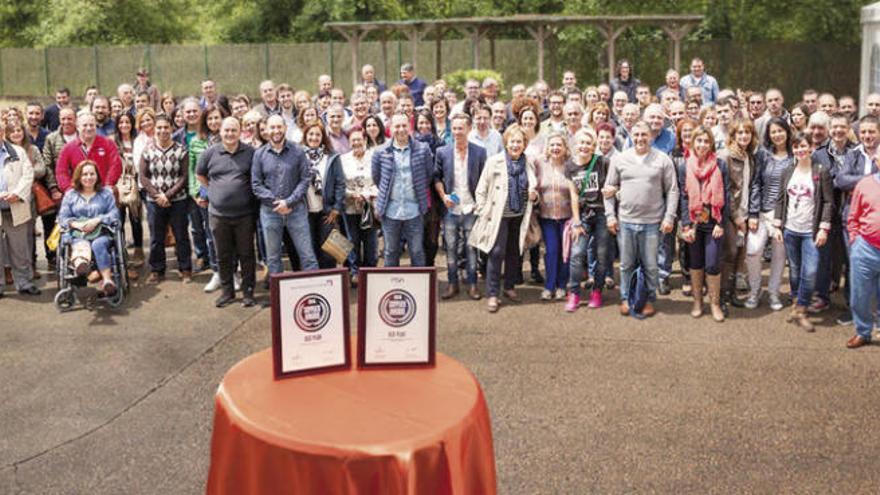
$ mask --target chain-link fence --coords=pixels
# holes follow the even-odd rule
[[[244,93],[257,97],[259,81],[266,79],[288,83],[297,88],[314,89],[318,75],[327,73],[332,75],[336,84],[347,91],[351,90],[351,52],[348,44],[343,42],[322,43],[226,45],[149,45],[118,47],[76,47],[39,49],[9,48],[0,50],[0,94],[9,97],[32,97],[51,96],[58,87],[69,87],[75,96],[82,95],[87,86],[95,84],[106,94],[114,94],[116,86],[123,82],[133,82],[136,69],[142,66],[150,69],[152,81],[163,91],[169,91],[178,96],[198,93],[200,81],[208,77],[216,81],[221,92],[228,94]],[[727,40],[687,41],[683,44],[682,64],[695,55],[704,58],[708,72],[717,78],[722,86],[749,89],[780,88],[792,102],[808,87],[837,94],[858,94],[860,47],[817,43],[755,42],[746,43]],[[545,75],[551,85],[556,86],[564,70],[576,70],[581,87],[608,78],[603,40],[588,31],[563,31],[548,43],[545,54]],[[479,56],[481,67],[499,70],[508,84],[533,82],[537,76],[537,48],[533,41],[520,39],[497,39],[492,47],[488,41],[481,42]],[[658,35],[655,41],[622,36],[617,43],[617,58],[629,58],[638,77],[653,87],[661,85],[669,65],[669,42]],[[380,42],[361,42],[358,58],[359,64],[372,63],[382,81],[397,81],[399,64],[410,60],[412,51],[409,41],[387,41],[384,50]],[[475,54],[469,40],[452,39],[442,42],[440,74],[472,67]],[[417,73],[429,82],[437,77],[435,41],[421,41],[418,47]]]

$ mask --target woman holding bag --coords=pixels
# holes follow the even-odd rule
[[[507,127],[503,136],[505,151],[488,158],[476,190],[476,220],[469,238],[469,244],[489,255],[487,267],[486,280],[488,297],[487,308],[492,314],[499,310],[499,296],[501,292],[501,270],[504,265],[504,296],[515,302],[521,301],[514,288],[520,269],[520,256],[526,244],[526,236],[532,214],[533,203],[538,200],[533,164],[528,160],[524,152],[528,144],[525,132],[517,123]]]
[[[698,319],[702,314],[704,280],[708,290],[712,317],[717,322],[724,322],[725,316],[720,304],[722,240],[724,235],[723,221],[729,216],[729,181],[727,164],[716,156],[714,139],[711,132],[702,126],[692,132],[691,143],[685,154],[685,166],[679,169],[679,182],[682,186],[682,192],[679,197],[679,214],[683,239],[688,243],[690,274],[694,301],[691,316]]]
[[[372,212],[372,204],[378,193],[372,179],[371,168],[372,152],[367,149],[367,140],[365,131],[360,127],[354,127],[349,132],[348,140],[353,150],[341,156],[341,165],[345,180],[345,212],[344,221],[349,239],[354,246],[349,256],[349,265],[352,281],[355,283],[359,267],[376,267],[377,257],[378,227]]]

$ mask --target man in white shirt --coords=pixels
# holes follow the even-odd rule
[[[468,136],[469,141],[482,147],[486,150],[487,156],[493,156],[504,151],[502,135],[490,127],[491,115],[491,107],[485,103],[474,106],[474,119],[475,127],[470,132]]]

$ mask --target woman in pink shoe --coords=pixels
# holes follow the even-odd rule
[[[602,291],[604,284],[604,275],[613,261],[605,215],[606,201],[601,192],[608,168],[608,159],[596,153],[598,140],[595,131],[589,128],[582,128],[574,135],[574,154],[565,173],[570,181],[571,205],[572,210],[571,233],[572,239],[569,260],[570,265],[569,294],[565,309],[569,312],[576,311],[580,303],[581,284],[584,279],[588,250],[597,261],[594,276],[594,283],[589,302],[590,308],[599,308],[602,304]]]

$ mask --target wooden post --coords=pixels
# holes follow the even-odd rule
[[[537,62],[538,80],[544,81],[545,40],[553,33],[542,24],[540,24],[534,27],[526,25],[525,27],[526,31],[530,34],[537,43]]]
[[[628,27],[626,24],[615,29],[614,24],[607,21],[599,25],[598,30],[606,37],[607,45],[608,69],[608,80],[613,79],[615,72],[616,61],[615,46],[616,40]]]
[[[385,32],[383,32],[382,37],[380,41],[381,45],[382,57],[382,71],[383,79],[387,80],[388,71],[387,73],[388,66],[387,45],[387,38]]]
[[[445,29],[438,27],[435,34],[435,79],[440,79],[442,75],[442,56],[441,52],[442,48],[442,39],[445,32]]]
[[[676,71],[680,71],[681,61],[681,43],[684,37],[693,29],[694,25],[688,24],[680,24],[675,23],[662,26],[663,31],[669,36],[672,46],[671,60],[672,66]]]
[[[496,70],[496,61],[495,42],[495,38],[492,36],[489,37],[490,47],[490,65],[492,70]]]

